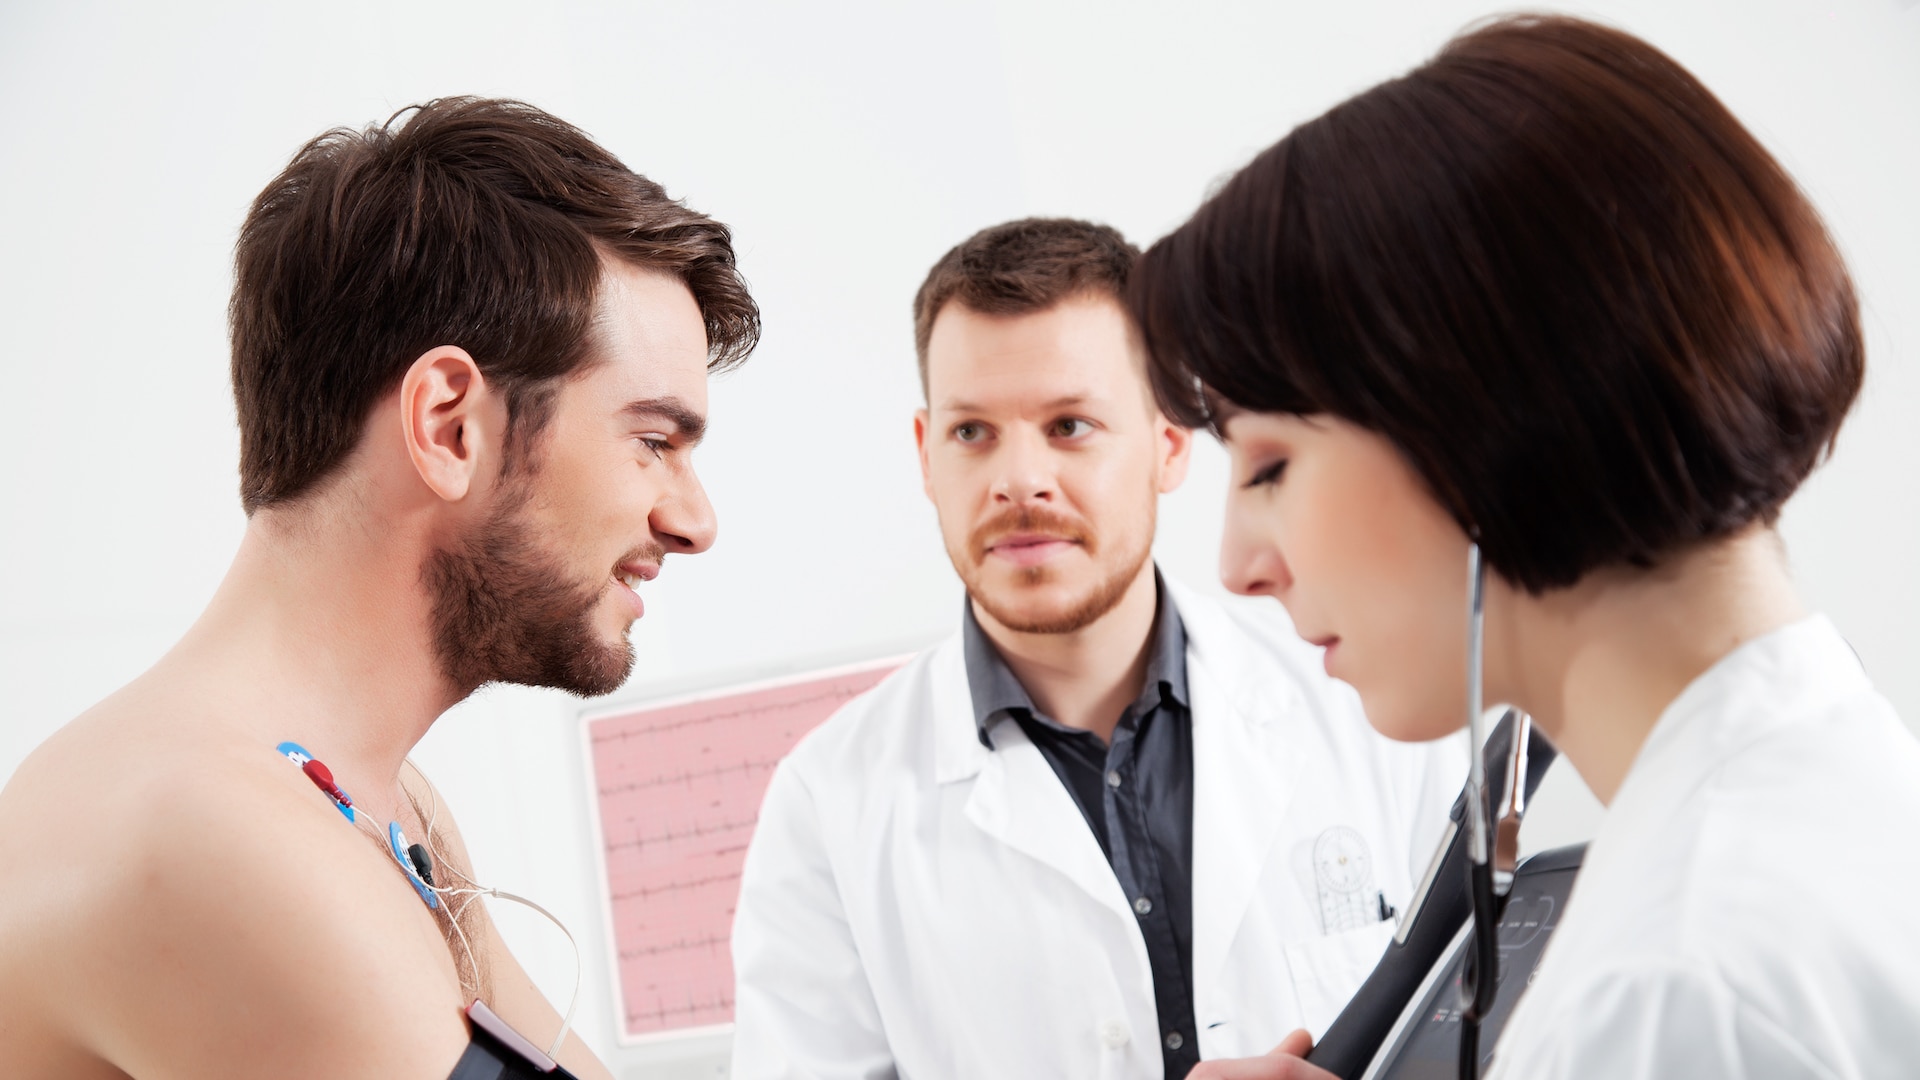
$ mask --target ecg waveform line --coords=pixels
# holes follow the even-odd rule
[[[615,785],[601,789],[600,794],[603,798],[678,784],[688,784],[701,779],[718,779],[735,772],[748,773],[763,771],[769,772],[778,765],[777,759],[770,761],[749,761],[702,770],[690,770],[675,774]]]
[[[622,1004],[628,1036],[727,1022],[732,1018],[732,963],[728,941],[748,844],[774,768],[799,739],[843,704],[879,683],[893,668],[880,667],[635,711],[592,721],[589,740]]]
[[[702,839],[706,837],[753,829],[757,819],[728,821],[713,825],[697,826],[680,831],[669,831],[643,837],[607,843],[606,849],[609,853],[628,848],[638,848],[650,845],[660,845],[690,839]]]
[[[671,1019],[708,1017],[707,1023],[722,1023],[731,1019],[734,1000],[732,994],[728,993],[703,1002],[690,1002],[686,1005],[670,1006],[661,1003],[650,1009],[634,1010],[626,1013],[629,1025],[634,1026],[641,1021],[653,1021],[663,1028],[674,1026],[696,1026],[689,1024],[668,1024]]]
[[[689,881],[675,881],[652,887],[643,887],[613,892],[610,897],[616,902],[623,902],[637,898],[646,898],[662,894],[702,888],[721,883],[737,883],[742,875],[738,873],[713,875]]]
[[[622,961],[663,955],[669,953],[706,950],[711,951],[728,946],[729,939],[727,935],[708,934],[689,938],[684,938],[658,945],[637,947],[620,951],[619,955]]]

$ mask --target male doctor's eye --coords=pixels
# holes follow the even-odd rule
[[[664,437],[656,436],[639,436],[635,439],[645,448],[650,451],[655,460],[663,460],[667,452],[672,448],[670,440]]]
[[[1060,438],[1075,438],[1089,433],[1093,430],[1093,426],[1089,421],[1078,418],[1064,418],[1052,424],[1052,436]]]
[[[985,426],[976,422],[964,422],[955,426],[952,430],[953,437],[962,443],[972,443],[982,441],[986,436]]]

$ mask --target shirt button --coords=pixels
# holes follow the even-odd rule
[[[1122,776],[1118,770],[1111,770],[1106,775],[1106,781],[1109,787],[1116,788],[1122,787]]]
[[[1104,1044],[1110,1048],[1117,1049],[1124,1046],[1129,1040],[1129,1032],[1125,1023],[1117,1020],[1109,1020],[1101,1026],[1100,1036]]]
[[[1184,1044],[1184,1038],[1180,1032],[1174,1031],[1167,1034],[1164,1041],[1166,1048],[1171,1051],[1178,1051]]]
[[[1142,896],[1134,902],[1133,907],[1137,914],[1144,916],[1150,913],[1153,907],[1152,901],[1148,897]]]

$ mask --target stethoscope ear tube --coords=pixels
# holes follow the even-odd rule
[[[1486,785],[1487,776],[1498,771],[1486,768],[1481,755],[1471,755],[1467,789],[1468,887],[1472,910],[1472,924],[1461,982],[1459,1080],[1478,1080],[1478,1038],[1480,1021],[1490,1013],[1497,980],[1497,949],[1494,939],[1497,917],[1492,878],[1492,846],[1491,805]],[[1484,720],[1483,675],[1485,566],[1477,542],[1469,548],[1466,694],[1466,718],[1473,745],[1481,746]],[[1515,751],[1523,744],[1516,738]],[[1515,726],[1528,722],[1522,717]]]
[[[1432,863],[1402,917],[1399,931],[1358,991],[1309,1054],[1308,1061],[1346,1080],[1359,1080],[1430,971],[1443,960],[1447,948],[1472,912],[1465,817],[1468,794],[1464,788],[1452,807],[1449,826],[1437,846]],[[1495,805],[1506,801],[1505,785],[1512,772],[1503,766],[1509,762],[1520,714],[1510,710],[1495,726],[1482,751],[1485,774],[1496,789],[1489,793]],[[1528,803],[1557,754],[1554,747],[1536,735],[1531,744],[1523,780]]]

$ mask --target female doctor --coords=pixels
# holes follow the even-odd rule
[[[1863,353],[1856,301],[1845,268],[1814,210],[1778,164],[1707,90],[1667,56],[1629,35],[1569,18],[1495,21],[1456,39],[1421,69],[1367,91],[1297,129],[1249,165],[1140,263],[1130,287],[1167,414],[1220,433],[1234,460],[1222,573],[1236,591],[1275,596],[1387,735],[1428,740],[1463,724],[1469,548],[1476,543],[1487,565],[1483,672],[1488,699],[1524,708],[1608,807],[1571,901],[1533,982],[1493,1052],[1492,1076],[1855,1077],[1913,1075],[1920,1053],[1920,750],[1831,622],[1801,605],[1774,524],[1782,505],[1828,449],[1862,382]],[[1193,1077],[1319,1076],[1299,1032],[1267,1059],[1203,1063]]]

